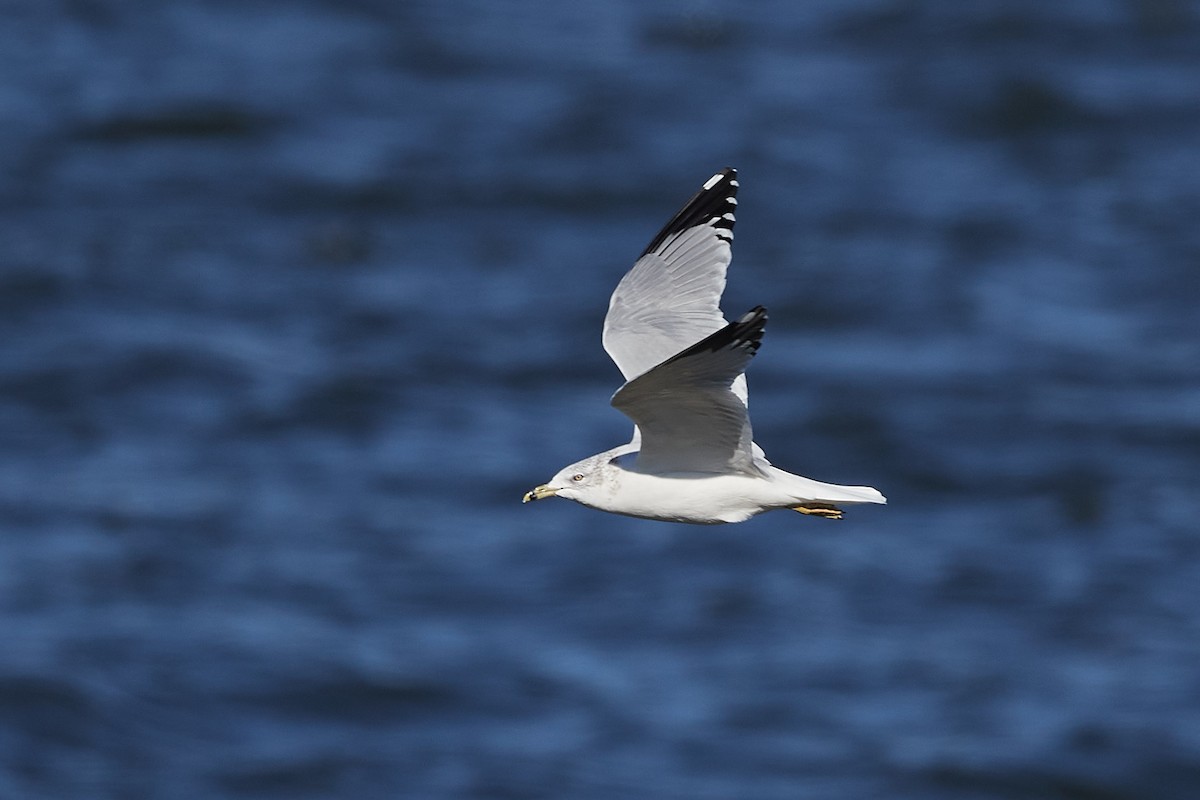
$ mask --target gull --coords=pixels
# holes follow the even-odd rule
[[[744,371],[761,344],[768,312],[760,305],[729,324],[718,307],[731,257],[738,183],[736,170],[727,167],[711,177],[657,235],[614,290],[603,326],[603,346],[627,380],[610,402],[634,422],[632,441],[574,463],[524,495],[523,503],[558,496],[607,512],[662,521],[702,524],[741,522],[770,509],[788,509],[828,519],[841,519],[843,505],[887,502],[876,488],[823,483],[775,468],[752,438]]]

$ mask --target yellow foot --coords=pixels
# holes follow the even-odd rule
[[[791,507],[795,511],[808,515],[812,515],[830,519],[843,519],[843,510],[832,504],[817,502],[810,502]]]

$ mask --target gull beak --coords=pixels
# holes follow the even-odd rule
[[[535,500],[539,500],[554,496],[558,493],[558,489],[556,489],[544,484],[536,487],[524,495],[522,502],[527,503]]]

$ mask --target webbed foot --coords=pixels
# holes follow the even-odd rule
[[[790,508],[793,510],[803,514],[817,516],[829,519],[843,519],[843,510],[831,503],[811,502],[807,502]]]

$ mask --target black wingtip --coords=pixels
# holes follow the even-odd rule
[[[767,310],[762,306],[756,306],[737,320],[728,324],[723,328],[679,353],[664,363],[669,363],[702,352],[715,352],[730,348],[743,348],[749,350],[751,356],[757,352],[761,344],[768,318]]]
[[[758,305],[739,318],[738,323],[747,323],[760,318],[764,324],[767,318],[767,311],[765,307]]]
[[[768,318],[767,310],[760,305],[755,307],[717,334],[728,331],[731,336],[731,344],[748,347],[752,353],[757,352],[761,344]]]
[[[718,237],[728,242],[732,242],[738,189],[737,170],[731,167],[725,167],[707,180],[702,187],[663,228],[643,251],[643,255],[656,250],[669,238],[683,231],[702,224],[709,224],[714,228]]]

